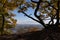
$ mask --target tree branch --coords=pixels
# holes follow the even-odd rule
[[[47,27],[44,23],[42,19],[41,20],[40,16],[37,15],[38,10],[41,2],[43,1],[41,0],[40,0],[37,2],[37,6],[35,10],[34,15],[44,27],[47,28]],[[34,2],[32,0],[30,1]]]
[[[32,2],[37,3],[39,3],[32,0],[31,1]]]
[[[53,24],[54,24],[54,20],[53,22],[54,18],[53,15],[49,17],[51,17],[51,19],[48,24],[50,25],[50,23]],[[51,23],[51,22],[52,22],[53,23]]]
[[[22,12],[24,15],[28,17],[37,22],[39,22],[39,21],[28,15],[24,12]]]
[[[39,21],[43,21],[42,20],[40,17],[40,16],[37,15],[38,10],[41,2],[43,1],[39,0],[39,3],[38,1],[37,6],[35,10],[34,15]]]
[[[24,12],[22,12],[24,15],[33,20],[41,24],[46,28],[48,27],[41,21],[37,20],[32,17],[28,15]]]
[[[58,10],[53,6],[51,5],[52,4],[47,1],[44,2],[46,2],[50,5],[47,5],[50,6],[56,10]]]

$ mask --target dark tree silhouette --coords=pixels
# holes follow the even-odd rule
[[[59,11],[60,9],[59,9],[59,3],[60,1],[59,0],[57,1],[57,6],[58,6],[58,8],[55,8],[54,5],[51,5],[51,3],[47,1],[42,1],[42,0],[40,0],[37,2],[32,0],[30,1],[38,5],[36,7],[35,11],[34,11],[34,15],[37,19],[36,19],[30,16],[31,16],[24,12],[24,11],[18,11],[18,12],[22,12],[25,16],[27,16],[28,18],[31,18],[33,20],[43,25],[45,27],[45,29],[47,32],[49,37],[51,38],[51,40],[55,40],[51,37],[50,32],[54,30],[54,31],[57,31],[58,29],[60,29],[59,26],[60,23],[59,23]],[[48,3],[48,5],[46,7],[49,7],[49,6],[52,7],[54,10],[56,10],[56,11],[54,15],[52,15],[50,14],[51,19],[48,24],[46,24],[43,22],[43,19],[41,18],[40,15],[37,15],[37,13],[39,9],[40,3],[44,2],[44,3]],[[54,19],[56,19],[56,23],[54,24]],[[51,28],[52,30],[50,30]],[[50,24],[50,23],[52,23]],[[21,8],[20,8],[21,9]],[[50,30],[50,31],[49,30]]]
[[[54,27],[59,27],[59,3],[60,1],[58,0],[57,6],[58,5],[58,9],[54,7],[54,5],[51,5],[51,3],[47,1],[42,1],[42,0],[39,0],[38,2],[31,0],[31,2],[36,3],[37,5],[34,13],[34,15],[37,19],[35,19],[23,11],[22,12],[26,16],[30,18],[33,20],[43,25],[45,28],[48,28],[48,27],[53,25]],[[40,15],[37,15],[37,13],[39,9],[40,3],[45,2],[45,3],[48,3],[48,5],[46,7],[49,7],[49,6],[56,10],[56,13],[53,15],[50,16],[51,18],[50,22],[48,24],[46,24],[43,22],[43,19],[40,18]],[[54,24],[54,19],[56,19],[56,23]],[[21,9],[21,8],[20,8]],[[51,23],[52,22],[52,23]],[[51,24],[50,24],[51,23]]]
[[[1,31],[1,35],[3,35],[4,29],[5,18],[3,14],[2,15],[2,24]]]
[[[13,26],[15,26],[16,23],[16,19],[11,18],[15,16],[15,14],[13,14],[13,13],[7,10],[13,10],[14,9],[13,6],[11,6],[11,5],[13,5],[13,3],[11,4],[11,2],[8,2],[8,0],[0,0],[0,35],[7,34],[7,31],[6,30],[4,30],[5,28],[8,29],[8,28],[13,28]],[[11,23],[11,21],[14,23],[12,25],[8,23]],[[18,4],[17,5],[14,5],[14,7],[17,7]],[[7,19],[10,19],[10,20],[7,20]],[[10,5],[10,6],[7,6]],[[8,7],[10,7],[8,8]],[[10,21],[10,20],[12,20]],[[15,2],[16,3],[16,2]],[[7,18],[7,19],[6,19]],[[2,25],[2,26],[1,26]]]
[[[26,13],[24,12],[26,8],[25,6],[24,10],[20,8],[22,12],[24,15],[28,17],[37,22],[41,24],[45,27],[45,30],[50,38],[52,39],[50,40],[54,40],[52,36],[51,38],[50,32],[54,30],[56,30],[54,32],[59,29],[59,24],[60,26],[59,19],[59,12],[60,8],[59,10],[60,6],[59,3],[60,1],[58,0],[57,1],[57,3],[58,7],[56,9],[53,4],[52,6],[51,3],[47,1],[45,1],[39,0],[38,2],[31,0],[31,2],[35,3],[36,5],[37,3],[36,8],[34,12],[34,17],[35,15],[36,19],[32,17]],[[48,24],[45,24],[43,20],[40,16],[41,15],[37,15],[37,13],[40,8],[39,8],[41,3],[43,3],[41,2],[49,4],[45,7],[49,7],[49,6],[53,8],[55,10],[56,10],[55,14],[53,15],[50,14],[51,19]],[[4,14],[1,14],[3,19],[2,21],[1,34],[3,34],[4,29],[4,25],[5,19]],[[56,23],[54,25],[54,21],[52,20],[56,19]],[[39,30],[38,34],[40,32]],[[31,34],[34,36],[33,34],[35,33]],[[37,40],[36,38],[35,40]],[[3,7],[4,7],[4,6],[3,5]],[[24,11],[22,11],[22,10],[23,10]],[[51,31],[51,29],[52,29],[52,30]],[[30,40],[30,39],[29,38],[29,40]]]

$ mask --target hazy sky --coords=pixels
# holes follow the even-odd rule
[[[12,12],[15,14],[16,14],[15,19],[17,19],[17,24],[38,24],[38,23],[29,18],[25,16],[23,15],[25,14],[19,13],[17,11],[17,9]],[[30,14],[32,14],[31,16],[35,18],[33,14],[34,12],[34,9],[30,8],[29,7],[28,11],[25,12],[29,15]]]
[[[25,14],[19,13],[17,11],[17,9],[12,12],[15,14],[16,14],[15,19],[17,19],[17,24],[38,24],[38,23],[29,18],[25,16],[23,15]],[[28,14],[32,14],[31,16],[33,16],[35,18],[33,14],[33,12],[34,14],[34,9],[30,8],[29,7],[28,11],[25,12]],[[28,2],[30,2],[30,0],[25,0]],[[46,21],[45,20],[45,22],[46,22]]]

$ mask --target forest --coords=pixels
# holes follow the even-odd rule
[[[0,0],[0,40],[60,40],[60,0]],[[19,15],[23,14],[24,15],[24,18],[21,16],[23,18],[23,20],[26,20],[26,19],[24,19],[25,18],[27,17],[27,19],[30,18],[32,20],[40,24],[39,25],[38,26],[36,26],[36,23],[35,26],[33,24],[29,26],[28,28],[27,27],[24,27],[24,29],[20,28],[21,30],[16,29],[18,30],[18,33],[13,33],[13,32],[11,29],[15,28],[17,24],[17,22],[18,20],[14,18],[16,15],[17,13],[15,14],[13,13],[14,10],[17,10],[18,13],[19,13]],[[32,9],[34,9],[34,11],[32,10],[33,11],[33,13],[30,12],[28,13],[27,12],[28,9],[32,8]],[[43,29],[42,28],[41,29],[38,28],[38,26],[40,27],[39,25],[42,25],[43,26]],[[28,29],[27,32],[24,32],[26,30],[25,28],[27,28]],[[18,28],[20,27],[22,27],[20,24]],[[27,25],[29,24],[26,21]],[[45,21],[49,23],[45,23]],[[46,20],[49,20],[49,22],[47,21]],[[19,16],[20,17],[20,16]],[[31,22],[32,23],[32,22]],[[42,30],[41,29],[42,29]],[[22,32],[22,33],[21,33]]]

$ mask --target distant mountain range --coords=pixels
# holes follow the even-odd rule
[[[28,31],[29,29],[34,28],[38,28],[38,30],[42,30],[44,27],[42,25],[38,24],[17,24],[15,28],[12,28],[12,31],[15,33],[22,33],[23,32],[24,33]]]

